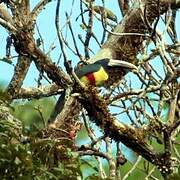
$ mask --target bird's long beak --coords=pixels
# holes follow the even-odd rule
[[[137,70],[137,68],[134,64],[124,61],[116,59],[110,59],[108,65],[109,66],[116,67],[114,66],[122,67],[128,69],[132,69]]]

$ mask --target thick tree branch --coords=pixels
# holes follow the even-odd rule
[[[63,124],[67,129],[69,127],[65,125],[69,121],[71,122],[73,118],[78,119],[78,115],[81,108],[80,104],[77,101],[76,97],[70,96],[69,96],[64,103],[65,103],[63,107],[57,107],[60,108],[59,113],[56,113],[56,117],[53,117],[54,122],[49,125],[51,127],[55,127],[57,128],[62,127]],[[61,106],[61,105],[62,104],[58,105]]]
[[[0,24],[6,29],[11,32],[16,32],[17,30],[15,26],[14,26],[9,22],[1,18],[0,19]]]
[[[1,18],[10,23],[11,24],[13,24],[12,16],[10,14],[4,4],[1,3],[0,6],[0,18]]]
[[[36,44],[31,34],[26,30],[21,30],[13,36],[14,40],[14,44],[16,51],[20,54],[26,55],[27,56],[33,59],[37,67],[40,72],[46,72],[49,78],[59,86],[66,88],[72,83],[71,79],[63,72],[61,68],[57,67],[52,61]]]
[[[83,106],[87,111],[91,121],[93,121],[105,134],[105,135],[110,137],[116,141],[121,142],[134,151],[150,162],[154,164],[160,169],[162,174],[164,174],[171,171],[169,164],[170,164],[170,160],[167,167],[165,163],[164,165],[165,159],[164,152],[160,153],[156,152],[150,145],[146,143],[145,139],[146,133],[147,130],[142,128],[135,128],[131,126],[122,123],[112,116],[109,111],[105,100],[104,100],[98,96],[96,89],[92,89],[94,90],[89,90],[88,92],[84,92],[83,96],[84,98],[80,100]]]
[[[49,97],[55,95],[57,95],[63,92],[64,90],[59,88],[56,84],[51,84],[53,85],[44,86],[36,88],[21,88],[18,93],[14,95],[13,99],[39,99],[43,97]]]
[[[125,16],[127,13],[129,9],[129,0],[118,0],[119,6],[122,16]]]
[[[53,0],[41,0],[34,8],[31,12],[30,15],[32,22],[35,22],[36,20],[36,19],[40,13],[44,8],[47,4],[48,3],[52,1]]]
[[[18,94],[21,87],[28,71],[31,63],[31,59],[27,57],[23,56],[19,56],[18,61],[15,68],[14,74],[8,86],[6,91],[7,91],[9,98],[10,103],[16,95],[17,97],[17,93]]]
[[[23,15],[24,14],[26,15],[29,16],[30,10],[30,2],[29,1],[31,0],[22,0],[21,4],[23,7],[22,11],[23,9],[24,11]]]

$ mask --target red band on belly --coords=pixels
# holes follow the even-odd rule
[[[95,85],[96,83],[95,78],[93,73],[90,73],[85,76],[88,78],[88,79],[91,85]]]

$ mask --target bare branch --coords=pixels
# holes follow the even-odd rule
[[[1,3],[0,6],[0,18],[1,18],[10,23],[11,24],[13,24],[12,16],[10,14],[7,9],[5,5]]]
[[[132,168],[129,170],[123,178],[122,180],[126,180],[133,172],[135,170],[142,159],[142,158],[143,157],[139,156]]]
[[[170,99],[170,103],[168,115],[168,121],[169,125],[172,125],[174,123],[175,119],[175,114],[177,102],[178,95],[180,90],[178,89],[175,95],[174,94],[174,98],[173,96],[171,101]]]
[[[31,12],[30,15],[31,19],[32,17],[32,22],[35,22],[37,18],[40,13],[48,3],[52,1],[53,0],[41,0],[34,8]]]
[[[7,90],[6,90],[9,96],[9,101],[11,102],[15,96],[17,96],[25,78],[30,66],[31,62],[32,62],[31,59],[24,56],[19,56],[18,61],[15,68],[14,74],[7,88]]]
[[[60,46],[61,48],[64,59],[64,63],[67,62],[67,56],[65,52],[64,43],[62,37],[62,32],[60,32],[59,23],[59,12],[60,4],[61,0],[59,0],[57,1],[56,12],[55,23],[58,37]]]
[[[89,53],[88,50],[89,52],[88,48],[90,41],[91,35],[92,37],[92,33],[93,19],[93,11],[92,13],[93,9],[92,6],[93,8],[93,1],[89,1],[89,8],[90,6],[89,13],[89,22],[88,23],[86,36],[84,44],[85,51],[85,55],[86,59],[89,59],[90,55],[89,57]]]
[[[60,94],[60,93],[65,90],[59,88],[57,85],[53,84],[52,85],[39,87],[40,88],[33,88],[35,87],[29,88],[22,88],[18,91],[20,92],[14,95],[13,99],[34,99],[32,98],[38,99],[43,97],[47,97]]]
[[[17,31],[16,27],[14,27],[11,23],[4,20],[5,19],[0,18],[0,23],[4,28],[13,33]]]
[[[129,0],[118,0],[119,5],[121,13],[122,13],[122,16],[125,16],[127,13],[129,9],[129,4],[128,6]]]

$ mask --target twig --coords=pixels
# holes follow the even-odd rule
[[[35,23],[37,31],[41,41],[42,45],[43,52],[45,52],[44,42],[43,38],[41,34],[38,26],[37,23]]]
[[[59,0],[57,1],[56,10],[56,14],[55,21],[56,29],[59,41],[62,52],[64,58],[64,62],[67,62],[67,55],[66,55],[63,43],[62,37],[62,33],[60,32],[59,23],[59,9],[61,0]]]
[[[34,108],[39,114],[44,126],[45,129],[46,126],[46,122],[44,117],[43,114],[42,110],[40,106],[36,106],[38,107],[34,107]]]
[[[173,98],[170,100],[169,110],[167,120],[168,118],[168,123],[170,126],[173,125],[175,118],[175,113],[177,102],[178,95],[180,91],[179,89],[175,92],[177,93],[173,96],[175,97],[171,97]]]
[[[84,43],[86,42],[84,42],[82,37],[79,33],[78,36],[78,37],[82,44],[85,46]],[[87,47],[90,52],[94,54],[95,53],[91,50],[93,49],[91,49],[88,47]]]
[[[112,155],[112,144],[110,142],[110,138],[108,137],[105,138],[106,148],[106,154],[110,155],[109,156],[108,162],[109,164],[109,177],[114,178],[116,177],[116,164],[115,160]]]
[[[72,25],[71,26],[71,21],[69,20],[68,23],[69,27],[72,37],[75,49],[77,54],[80,59],[81,60],[82,60],[82,56],[79,52],[76,41],[75,36],[73,32]],[[68,20],[69,18],[68,14],[66,12],[66,16]]]
[[[86,155],[93,156],[98,156],[104,158],[108,160],[109,158],[108,154],[106,154],[102,152],[100,152],[96,150],[89,150],[91,149],[84,151],[78,151],[79,155],[82,156],[88,156]]]
[[[179,131],[178,128],[180,125],[180,119],[178,120],[177,120],[171,125],[170,129],[170,133],[173,133],[174,132],[173,136],[175,136],[178,132]],[[177,132],[176,133],[176,131],[177,131]]]
[[[142,158],[143,157],[139,156],[136,162],[133,166],[126,174],[123,178],[122,180],[126,180],[133,172],[137,167],[139,163],[142,159]]]
[[[154,166],[145,178],[145,180],[148,180],[149,176],[150,178],[151,176],[154,171],[156,167]]]
[[[132,96],[139,95],[144,92],[148,93],[160,90],[160,87],[162,86],[158,85],[156,86],[149,86],[148,88],[137,90],[132,90],[128,92],[126,92],[119,94],[116,96],[115,96],[109,100],[108,104],[112,104],[111,103],[118,100],[122,98],[129,98],[127,97]]]
[[[84,44],[85,55],[86,59],[89,59],[89,57],[90,59],[89,52],[88,45],[89,47],[90,40],[92,33],[93,19],[93,11],[92,13],[93,9],[92,6],[93,8],[93,1],[89,1],[89,8],[90,6],[89,15],[89,20],[87,28],[87,31]]]
[[[174,152],[179,160],[180,160],[180,154],[174,143],[173,144],[173,148]]]
[[[147,37],[145,38],[150,37],[151,37],[151,36],[147,34],[137,33],[136,32],[130,33],[131,32],[127,33],[119,33],[113,32],[108,30],[105,25],[104,20],[102,20],[102,24],[104,29],[110,34],[116,36],[138,36]]]
[[[91,141],[90,147],[94,147],[94,146],[99,149],[101,143],[100,142],[104,137],[105,136],[98,138],[96,138],[94,133],[92,129],[88,126],[87,120],[85,115],[84,113],[86,112],[83,112],[82,115],[85,127],[87,131],[88,135],[90,138],[92,142]],[[95,157],[97,160],[99,166],[98,170],[99,168],[99,173],[101,178],[106,178],[106,175],[102,166],[102,163],[100,157],[96,156]]]
[[[80,13],[82,22],[85,26],[87,26],[85,22],[85,20],[83,14],[84,14],[83,11],[83,0],[80,0],[80,5],[81,15]]]

